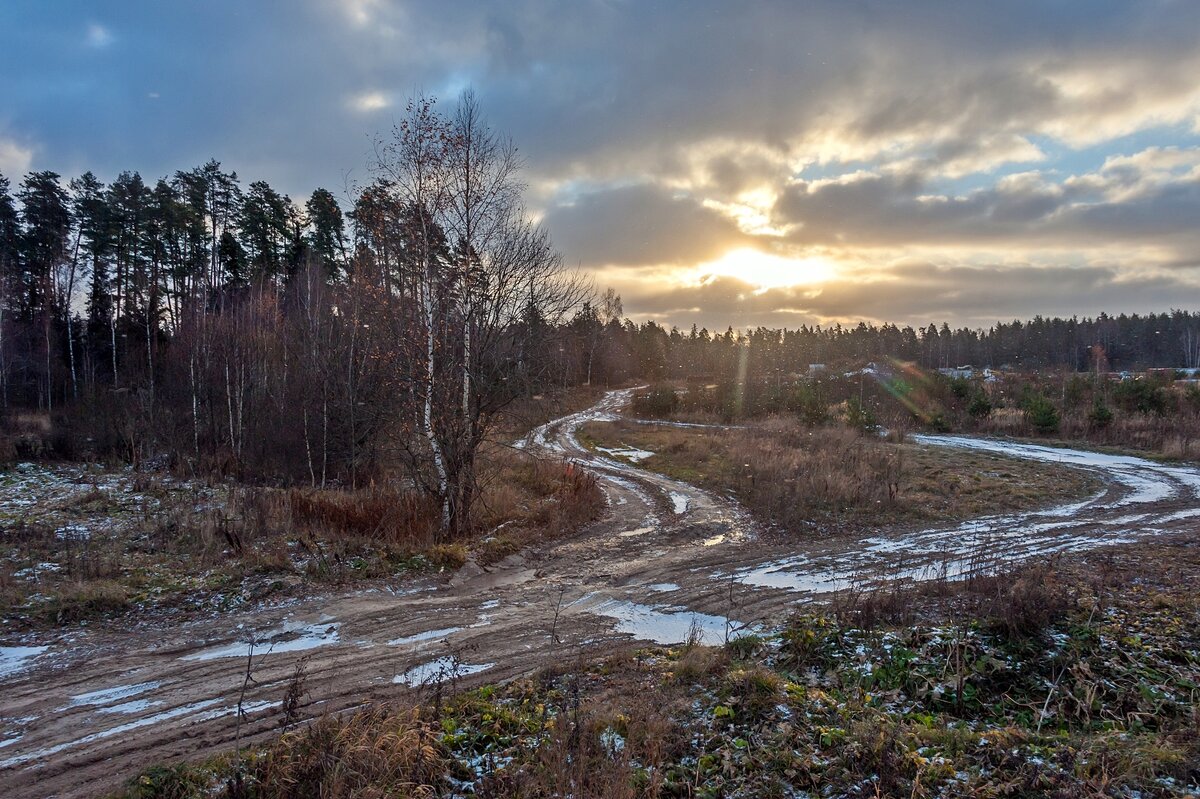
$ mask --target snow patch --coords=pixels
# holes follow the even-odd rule
[[[0,647],[0,679],[4,679],[19,673],[30,667],[28,662],[36,658],[47,650],[47,646],[17,646],[13,647]]]
[[[130,698],[160,687],[161,683],[157,681],[152,681],[137,684],[123,685],[71,696],[71,706],[92,705],[97,706],[110,704],[121,700]]]

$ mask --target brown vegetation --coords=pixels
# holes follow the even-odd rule
[[[656,453],[640,465],[714,490],[734,492],[740,503],[764,522],[790,532],[837,529],[907,521],[959,519],[1008,510],[1034,507],[1067,496],[1081,496],[1094,487],[1092,478],[1081,472],[986,454],[923,447],[887,440],[843,426],[808,427],[795,418],[775,417],[729,429],[687,428],[630,422],[589,424],[582,429],[580,439],[591,445],[610,447],[629,445]]]
[[[231,608],[271,596],[300,591],[305,584],[338,584],[434,570],[454,571],[473,553],[486,563],[536,542],[571,532],[600,513],[603,498],[592,476],[569,464],[541,460],[504,446],[487,448],[480,462],[480,511],[469,535],[462,542],[444,543],[438,538],[439,508],[427,496],[393,482],[357,488],[277,488],[234,486],[207,487],[148,474],[115,475],[96,471],[89,479],[60,470],[27,467],[13,492],[30,485],[54,486],[7,520],[2,537],[8,548],[0,569],[0,609],[10,626],[60,624],[112,616],[132,609],[185,611]]]

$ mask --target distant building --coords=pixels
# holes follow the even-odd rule
[[[826,369],[826,365],[822,363],[812,363],[808,365],[808,374],[815,374],[824,372]]]
[[[969,366],[964,366],[944,368],[939,368],[937,371],[944,376],[950,378],[961,378],[968,379],[973,377],[975,372],[974,367]]]

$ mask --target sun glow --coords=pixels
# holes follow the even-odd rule
[[[705,280],[713,276],[724,276],[736,278],[756,287],[759,292],[771,289],[813,284],[825,281],[833,277],[835,272],[832,262],[820,256],[811,256],[792,258],[775,255],[752,248],[746,247],[729,251],[719,259],[699,266],[697,272],[700,279]]]

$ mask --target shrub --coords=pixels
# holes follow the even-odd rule
[[[874,427],[876,423],[875,418],[872,412],[855,399],[849,399],[847,403],[846,422],[852,428],[861,431],[866,431]]]
[[[796,413],[804,424],[811,427],[825,424],[828,420],[828,408],[819,385],[815,383],[804,383],[796,386],[788,400],[789,409]]]
[[[1113,391],[1114,402],[1123,410],[1130,412],[1149,413],[1160,415],[1166,412],[1168,401],[1165,389],[1146,380],[1130,380],[1119,383]]]
[[[1060,423],[1059,413],[1051,401],[1042,395],[1034,395],[1026,402],[1025,415],[1026,420],[1038,434],[1049,434],[1057,431]]]
[[[670,417],[679,407],[679,398],[673,387],[666,385],[656,385],[646,392],[635,395],[632,402],[632,410],[636,415],[657,418]]]
[[[1105,429],[1110,425],[1113,419],[1113,414],[1111,410],[1105,403],[1101,397],[1097,396],[1094,401],[1088,416],[1088,420],[1091,426],[1096,429]]]
[[[968,414],[977,419],[984,419],[990,415],[993,407],[991,402],[986,393],[981,390],[977,390],[972,396],[967,408]]]

